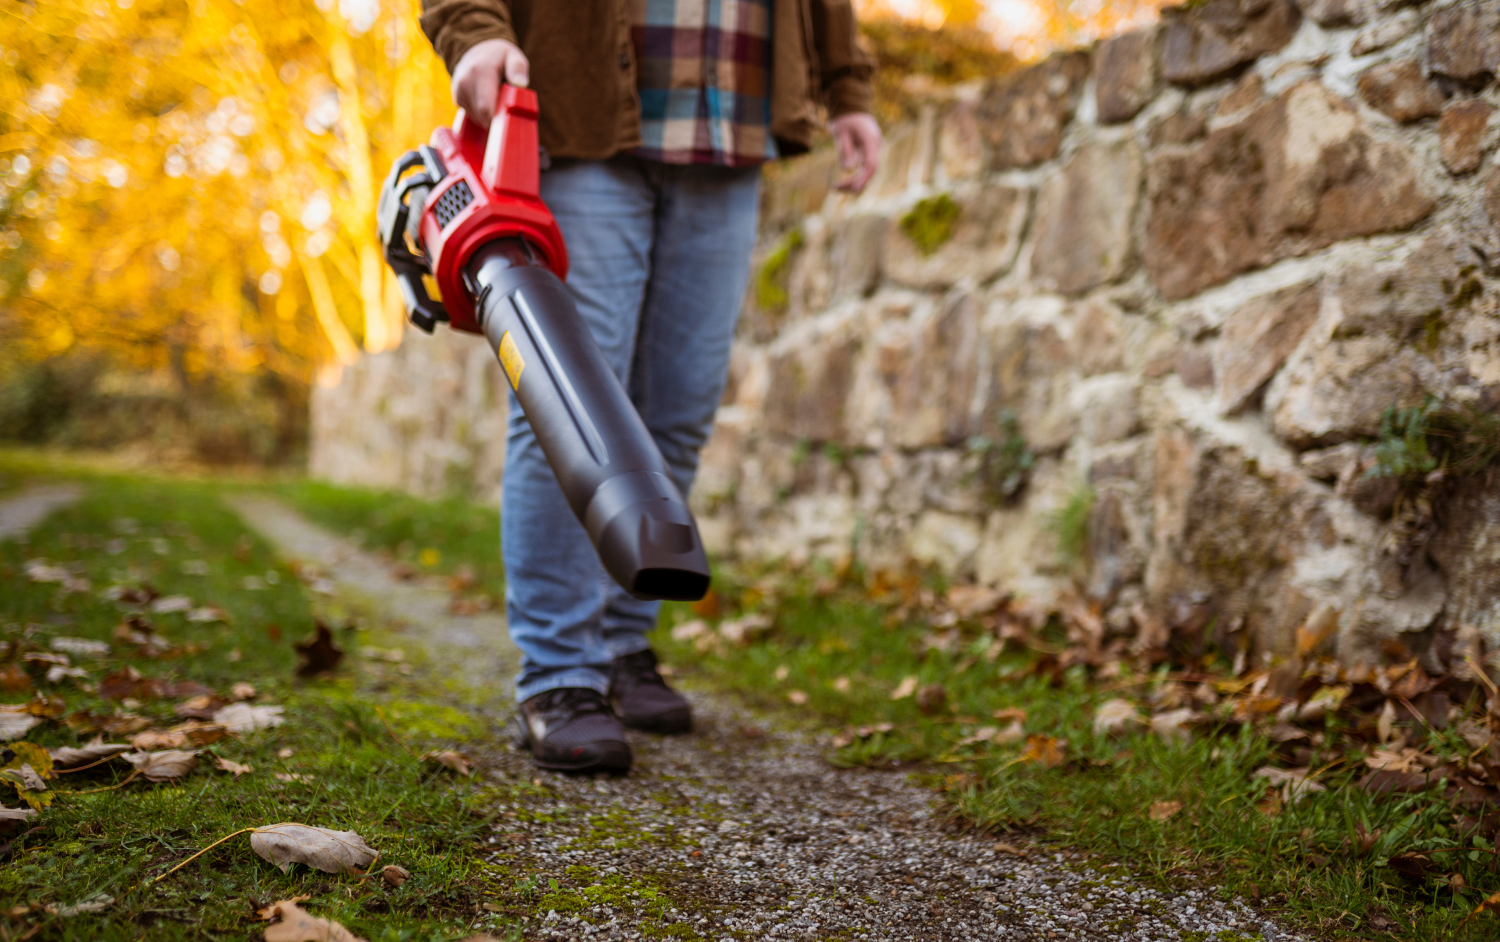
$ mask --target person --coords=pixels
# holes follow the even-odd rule
[[[540,141],[546,154],[540,192],[563,232],[571,260],[566,286],[605,357],[625,385],[683,495],[688,493],[727,378],[731,342],[747,281],[757,225],[761,165],[809,150],[824,112],[847,174],[840,188],[859,192],[876,170],[882,134],[870,113],[872,63],[857,45],[857,23],[848,0],[423,0],[422,28],[451,73],[454,102],[482,124],[490,123],[501,80],[536,90]],[[664,734],[690,730],[691,706],[664,681],[646,635],[657,622],[660,603],[636,600],[611,581],[561,492],[524,415],[512,397],[501,503],[501,534],[509,628],[523,658],[517,685],[516,739],[544,769],[627,772],[632,760],[624,726]]]

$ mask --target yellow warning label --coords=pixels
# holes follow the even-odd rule
[[[525,363],[521,354],[509,331],[503,334],[499,349],[499,358],[513,389],[518,389]]]

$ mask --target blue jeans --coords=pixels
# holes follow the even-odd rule
[[[731,343],[748,277],[758,217],[759,169],[665,164],[622,155],[605,161],[561,161],[541,177],[541,194],[561,228],[571,258],[567,287],[605,358],[623,382],[684,496],[688,493],[725,384]],[[517,684],[518,701],[558,687],[587,687],[606,693],[614,658],[649,648],[646,635],[655,625],[661,603],[634,600],[609,578],[583,528],[571,511],[524,415],[512,396],[502,491],[501,533],[509,630],[523,657]]]

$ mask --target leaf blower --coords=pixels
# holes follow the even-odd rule
[[[558,226],[539,196],[541,161],[537,133],[537,98],[530,89],[504,85],[488,132],[460,111],[453,128],[436,128],[428,144],[399,157],[384,183],[378,205],[379,232],[387,261],[395,273],[411,323],[430,334],[438,322],[486,337],[496,354],[564,494],[612,578],[638,599],[698,600],[706,594],[711,577],[696,522],[652,438],[563,285],[568,269],[567,251]],[[425,275],[436,283],[438,300],[427,291]]]

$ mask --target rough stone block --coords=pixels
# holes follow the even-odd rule
[[[1142,181],[1142,160],[1136,143],[1128,140],[1112,144],[1089,144],[1081,148],[1058,173],[1044,183],[1039,194],[1036,233],[1031,265],[1033,278],[1044,288],[1066,294],[1079,294],[1124,276],[1131,258],[1131,229]]]
[[[1419,183],[1411,153],[1399,145],[1373,139],[1350,104],[1330,94],[1320,83],[1302,82],[1254,110],[1242,121],[1216,129],[1193,151],[1159,153],[1147,173],[1150,205],[1145,256],[1149,276],[1168,299],[1181,299],[1245,271],[1351,237],[1407,228],[1428,215],[1435,204]]]
[[[903,232],[899,219],[893,220],[886,230],[882,265],[888,278],[898,284],[919,288],[944,288],[966,278],[978,283],[989,281],[1009,269],[1017,253],[1029,205],[1027,191],[1007,187],[971,185],[951,195],[959,210],[950,237],[928,256]]]
[[[1233,413],[1243,408],[1280,367],[1296,348],[1317,317],[1321,300],[1316,281],[1299,284],[1253,299],[1230,315],[1221,328],[1221,340],[1217,347],[1214,366],[1217,406],[1223,414]]]
[[[906,334],[880,350],[881,370],[890,393],[891,413],[888,425],[889,442],[901,448],[921,448],[960,444],[969,436],[971,424],[970,409],[976,381],[980,310],[972,295],[963,294],[945,301],[938,309],[912,323]]]
[[[847,218],[834,225],[829,241],[829,265],[831,272],[831,293],[833,301],[866,296],[873,292],[878,285],[881,273],[881,255],[890,222],[885,216],[870,214],[862,214]]]
[[[1490,225],[1495,231],[1500,232],[1500,165],[1491,168],[1484,190],[1484,204]]]
[[[998,80],[990,87],[978,105],[978,115],[990,156],[992,168],[998,170],[1032,166],[1058,156],[1065,127],[1071,119],[1088,73],[1090,58],[1085,52],[1058,53],[1037,65]]]
[[[944,182],[955,182],[978,176],[984,169],[984,138],[978,114],[977,103],[970,101],[957,101],[950,105],[937,122],[937,166]]]
[[[1490,120],[1495,109],[1486,102],[1476,99],[1469,99],[1452,104],[1444,110],[1439,123],[1439,136],[1443,163],[1453,175],[1464,175],[1478,169],[1483,156],[1483,145]]]
[[[982,420],[987,424],[995,422],[1001,413],[1007,411],[1015,415],[1022,434],[1034,452],[1045,453],[1061,449],[1073,437],[1078,415],[1070,408],[1069,397],[1072,386],[1072,347],[1066,337],[1060,315],[1020,313],[986,324],[988,363]]]
[[[1329,27],[1356,26],[1366,23],[1386,10],[1400,6],[1409,0],[1298,0],[1298,5],[1307,17],[1322,26]]]
[[[1420,17],[1415,10],[1403,10],[1396,14],[1374,23],[1364,29],[1356,36],[1351,46],[1351,53],[1355,56],[1362,56],[1388,47],[1415,31],[1420,25]]]
[[[1280,438],[1298,448],[1331,445],[1361,437],[1377,437],[1386,408],[1418,405],[1423,397],[1423,379],[1434,372],[1429,361],[1386,334],[1348,337],[1326,336],[1293,358],[1267,394],[1267,407],[1272,416],[1273,429]]]
[[[829,329],[807,329],[783,338],[772,352],[768,363],[769,379],[765,407],[765,421],[768,431],[784,438],[820,442],[843,443],[846,438],[846,401],[856,361],[862,346],[862,339],[852,325],[846,322]]]
[[[1120,370],[1124,367],[1125,351],[1125,314],[1115,305],[1103,299],[1093,298],[1081,303],[1075,311],[1071,342],[1073,350],[1072,359],[1081,375],[1086,377]]]
[[[1156,96],[1160,80],[1160,38],[1158,30],[1153,27],[1130,32],[1102,42],[1095,51],[1094,61],[1096,106],[1099,120],[1103,125],[1130,121]]]
[[[880,164],[868,187],[868,192],[877,198],[887,198],[900,195],[926,182],[922,177],[924,143],[921,136],[919,125],[903,124],[891,131],[882,150]]]
[[[936,567],[949,576],[972,573],[973,558],[981,543],[982,535],[980,522],[973,517],[937,511],[927,511],[919,516],[911,534],[908,546],[911,557],[919,562]]]
[[[784,162],[768,166],[764,174],[761,201],[761,223],[763,230],[778,232],[794,226],[804,217],[821,210],[828,195],[832,190],[837,170],[837,156],[833,149],[827,148]]]
[[[1491,0],[1470,0],[1432,12],[1427,21],[1427,62],[1429,71],[1471,85],[1477,85],[1500,73],[1500,5]]]
[[[1162,12],[1166,23],[1162,50],[1163,75],[1170,83],[1193,87],[1207,85],[1229,75],[1260,56],[1284,47],[1295,33],[1302,16],[1291,0],[1209,0],[1200,6],[1170,8]]]
[[[1070,397],[1069,407],[1078,414],[1078,437],[1092,446],[1102,446],[1128,438],[1140,430],[1141,422],[1138,382],[1124,373],[1112,373],[1085,379],[1075,387]]]
[[[1440,531],[1429,545],[1429,552],[1445,576],[1448,588],[1446,622],[1453,626],[1470,626],[1478,632],[1490,651],[1500,646],[1500,542],[1494,535],[1500,532],[1500,491],[1491,478],[1477,477],[1458,482],[1445,507],[1444,517],[1452,523]]]
[[[1407,123],[1440,114],[1445,98],[1437,85],[1423,75],[1420,64],[1414,58],[1376,65],[1360,74],[1357,83],[1361,97],[1370,105],[1398,122]]]

